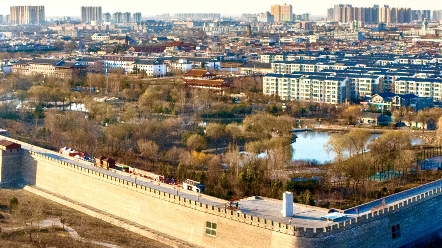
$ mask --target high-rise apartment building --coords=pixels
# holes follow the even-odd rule
[[[102,21],[102,7],[100,6],[82,6],[81,9],[81,19],[83,23],[89,23],[93,21],[101,23]]]
[[[309,21],[310,18],[310,14],[309,13],[306,13],[302,14],[294,14],[293,17],[293,21]]]
[[[285,5],[281,5],[281,12],[280,21],[285,22],[289,22],[293,21],[293,9],[292,5],[288,4],[283,4]]]
[[[43,6],[11,6],[10,9],[10,24],[24,24],[39,25],[44,23],[45,21],[45,7]]]
[[[342,12],[343,4],[337,4],[339,5],[334,5],[333,10],[333,17],[335,22],[340,22],[341,19],[342,21]]]
[[[411,20],[411,16],[412,12],[411,13],[411,8],[398,8],[397,13],[397,23],[409,23],[413,20]]]
[[[334,6],[333,14],[334,20],[335,22],[339,22],[346,23],[350,22],[354,20],[354,8],[351,6],[353,5],[345,4],[339,4]]]
[[[389,5],[385,5],[379,8],[379,22],[384,23],[389,23],[390,17],[390,9]]]
[[[371,9],[371,22],[369,23],[379,23],[379,5],[374,5]]]
[[[0,24],[4,24],[4,16],[2,15],[0,15]]]
[[[328,9],[327,10],[327,21],[334,21],[334,8],[330,8]]]
[[[434,10],[432,14],[432,18],[431,20],[435,21],[439,21],[438,22],[442,20],[442,10]]]
[[[140,23],[142,20],[142,16],[141,12],[136,12],[135,14],[134,12],[132,19],[133,23]]]
[[[108,12],[107,12],[103,14],[103,21],[106,22],[111,22],[112,20],[112,15]]]
[[[354,20],[359,22],[363,21],[365,15],[363,14],[366,14],[362,11],[364,11],[364,8],[358,7],[353,7],[353,18]]]
[[[342,22],[343,22],[347,23],[352,21],[353,19],[354,21],[354,17],[353,15],[354,13],[352,5],[346,4],[343,7],[343,13],[342,11],[343,17]]]
[[[274,21],[277,22],[289,22],[293,21],[293,9],[292,5],[288,4],[283,4],[285,5],[272,5],[271,8],[271,13],[274,17]]]
[[[112,20],[114,21],[112,22],[119,24],[119,23],[123,23],[123,16],[122,12],[116,12],[111,16],[113,16]]]
[[[431,10],[412,10],[412,21],[420,21],[418,22],[425,20],[423,19],[428,19],[426,20],[431,21]]]
[[[270,10],[271,15],[275,16],[274,17],[274,22],[280,22],[280,5],[272,5],[271,8],[271,12]]]
[[[131,23],[131,13],[129,12],[125,12],[123,13],[122,14],[122,19],[123,23]]]
[[[431,10],[422,10],[422,20],[427,19],[429,21],[431,21]]]

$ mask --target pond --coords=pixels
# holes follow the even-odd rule
[[[329,162],[333,160],[335,155],[333,152],[326,152],[326,145],[331,135],[330,133],[326,132],[314,132],[308,131],[306,132],[296,132],[297,137],[296,141],[292,145],[293,152],[292,156],[292,160],[303,160],[314,161],[321,164]],[[426,143],[420,139],[411,138],[411,145],[419,145]],[[380,134],[372,134],[370,138],[369,142],[374,139],[380,136]]]

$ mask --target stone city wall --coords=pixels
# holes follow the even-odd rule
[[[323,228],[306,228],[298,226],[294,226],[228,210],[223,207],[207,205],[196,201],[146,187],[95,171],[81,167],[33,152],[25,152],[22,159],[25,181],[29,184],[82,203],[185,241],[198,246],[210,246],[225,247],[229,246],[246,247],[338,247],[398,247],[424,237],[441,228],[442,213],[439,209],[442,203],[441,187],[436,189],[416,196],[394,205],[389,205],[379,208],[372,213],[362,215],[341,223],[332,223],[328,226]],[[216,238],[205,234],[205,225],[206,221],[218,223]],[[391,225],[401,224],[401,237],[393,240]]]
[[[33,152],[24,153],[23,160],[25,181],[30,185],[34,185],[44,190],[58,194],[93,207],[97,209],[126,219],[136,223],[199,246],[216,246],[221,247],[233,245],[239,247],[279,247],[283,244],[295,247],[294,227],[230,211],[220,207],[200,203],[196,201],[146,187],[95,171],[84,168]],[[214,222],[218,224],[216,237],[212,237],[205,234],[206,221]]]

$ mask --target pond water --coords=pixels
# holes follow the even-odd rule
[[[324,132],[309,132],[297,132],[296,134],[298,138],[296,140],[292,145],[293,151],[292,160],[308,160],[315,161],[319,163],[325,163],[329,162],[333,160],[335,155],[333,152],[326,152],[326,145],[331,135],[330,133]],[[413,139],[411,139],[411,145],[419,145],[425,143],[422,139]],[[380,136],[380,134],[372,134],[368,142]]]

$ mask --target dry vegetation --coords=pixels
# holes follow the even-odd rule
[[[0,247],[91,247],[104,247],[87,241],[95,241],[115,245],[119,247],[168,247],[156,241],[131,232],[121,228],[61,205],[22,190],[14,190],[0,189],[0,223],[1,230],[0,237]],[[62,219],[64,224],[75,230],[84,241],[75,240],[61,227],[40,227],[34,226],[44,220],[49,219]],[[14,197],[18,200],[18,204],[14,204]]]
[[[384,196],[415,182],[413,174],[419,178],[426,173],[414,173],[419,152],[409,146],[409,133],[389,132],[394,126],[386,127],[381,138],[371,144],[371,153],[365,153],[364,145],[369,136],[368,129],[356,128],[345,134],[334,135],[329,144],[329,149],[338,155],[334,164],[301,169],[305,172],[317,171],[305,176],[291,172],[300,169],[292,158],[292,127],[323,125],[347,127],[358,124],[362,113],[360,105],[331,105],[297,101],[283,102],[275,96],[263,96],[261,79],[257,77],[231,78],[234,87],[223,94],[200,89],[185,88],[177,78],[163,78],[159,81],[139,79],[121,74],[111,74],[107,80],[103,75],[89,75],[82,81],[65,81],[48,77],[20,77],[13,74],[6,78],[2,93],[15,92],[14,97],[23,103],[20,108],[6,102],[0,105],[0,127],[7,129],[11,137],[40,146],[55,150],[67,146],[97,157],[104,155],[115,159],[120,163],[149,171],[182,181],[187,178],[202,182],[206,187],[206,194],[229,200],[254,195],[279,198],[285,190],[295,192],[297,201],[308,204],[324,206],[349,206]],[[397,110],[385,110],[397,121],[417,121],[421,123],[431,120],[436,121],[442,114],[441,109],[427,109],[417,112],[402,108]],[[374,174],[387,175],[393,171],[402,173],[397,185],[386,186],[371,178]],[[68,105],[73,102],[84,103],[88,112],[78,112],[52,108],[55,103]],[[294,183],[288,179],[295,177],[311,178],[313,176],[324,178],[320,182]],[[429,143],[441,145],[442,133],[441,129],[426,139]],[[267,157],[258,159],[256,155],[267,151]],[[198,124],[207,122],[205,128]],[[240,155],[240,150],[248,153]]]

